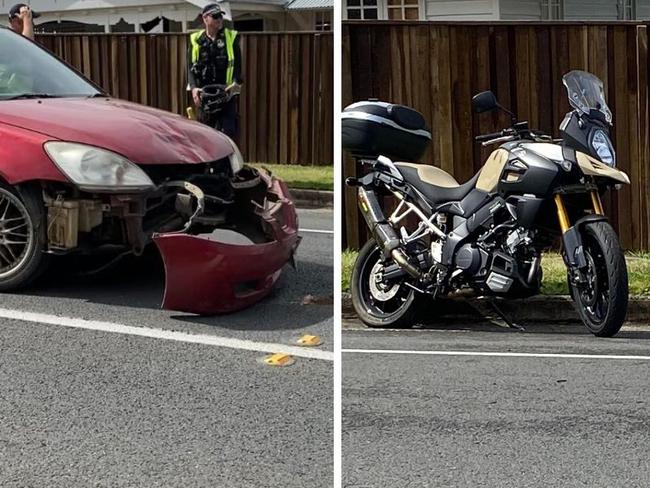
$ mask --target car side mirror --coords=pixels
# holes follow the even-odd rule
[[[472,99],[472,104],[473,110],[477,113],[482,113],[494,110],[500,107],[499,106],[498,102],[493,92],[489,91],[485,91],[475,95]]]

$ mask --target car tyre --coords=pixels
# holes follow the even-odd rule
[[[49,263],[49,257],[45,252],[47,241],[47,217],[40,187],[32,184],[15,187],[0,182],[0,292],[13,291],[26,287],[39,277],[45,270]]]

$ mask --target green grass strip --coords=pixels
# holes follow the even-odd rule
[[[333,166],[308,166],[279,164],[251,163],[251,166],[258,168],[266,168],[274,175],[282,179],[288,184],[289,188],[333,191]]]
[[[561,256],[557,253],[545,253],[542,259],[543,277],[542,294],[549,295],[565,295],[569,294],[566,276],[566,268]],[[626,253],[630,296],[650,296],[650,253]],[[344,292],[349,292],[352,269],[358,253],[355,251],[347,250],[342,253],[342,288]]]

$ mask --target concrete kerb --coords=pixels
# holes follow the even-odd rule
[[[295,205],[299,208],[314,208],[333,207],[333,191],[298,189],[289,189]]]
[[[548,322],[571,322],[580,321],[570,296],[561,296],[541,295],[525,299],[499,300],[499,306],[513,321]],[[475,305],[479,300],[459,298],[455,299],[443,300],[437,305],[435,314],[437,321],[444,317],[445,321],[452,322],[476,320],[478,312],[467,301]],[[630,297],[628,308],[627,321],[638,323],[650,323],[650,297]],[[342,310],[344,316],[351,317],[356,316],[352,306],[352,302],[350,293],[343,293]]]

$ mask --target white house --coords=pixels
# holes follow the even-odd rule
[[[185,32],[200,25],[199,10],[211,0],[33,0],[25,2],[41,15],[35,22],[37,32]],[[333,0],[229,0],[219,2],[234,24],[236,29],[242,31],[259,31],[330,30],[332,21]],[[5,11],[19,0],[0,0]]]
[[[384,20],[438,20],[442,21],[507,20],[589,20],[598,21],[621,20],[643,20],[650,19],[650,0],[343,0],[343,19]]]

